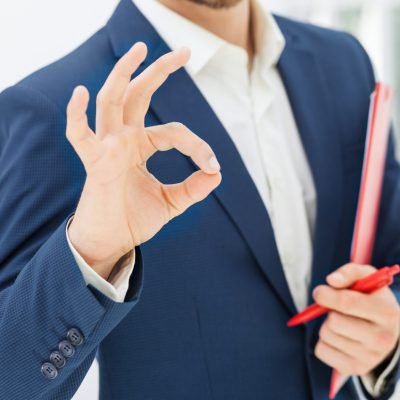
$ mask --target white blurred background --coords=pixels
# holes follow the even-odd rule
[[[77,46],[106,22],[119,0],[71,0],[65,1],[43,0],[9,0],[0,2],[0,91],[16,82],[31,72],[57,59]],[[395,113],[395,123],[398,139],[400,135],[400,0],[265,0],[274,12],[322,25],[350,31],[359,38],[370,54],[378,77],[394,85],[397,90]],[[95,362],[74,400],[96,400],[98,396],[98,368]],[[392,399],[400,400],[399,392]]]

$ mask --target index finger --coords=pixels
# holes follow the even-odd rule
[[[316,288],[313,293],[315,301],[320,305],[327,308],[341,313],[347,315],[359,318],[376,323],[384,323],[387,318],[387,314],[392,312],[394,305],[390,291],[386,288],[380,290],[385,291],[385,295],[381,295],[380,293],[366,294],[350,290],[342,289],[335,289],[324,285]]]
[[[337,288],[345,288],[350,286],[359,280],[364,278],[376,272],[376,268],[369,265],[364,265],[353,263],[349,263],[341,267],[332,273],[327,277],[327,283],[331,286]]]
[[[152,156],[156,151],[167,151],[174,148],[183,154],[190,157],[196,164],[200,168],[207,174],[215,174],[219,172],[220,166],[214,153],[210,146],[202,139],[181,123],[170,123],[168,124],[146,128],[146,136],[148,140],[148,145],[143,148],[144,154],[141,155],[142,159],[146,160]]]

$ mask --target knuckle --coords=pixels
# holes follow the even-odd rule
[[[105,95],[104,89],[100,89],[100,90],[97,95],[96,98],[96,104],[98,105],[102,105],[105,101],[106,93]]]
[[[67,126],[66,132],[65,134],[67,139],[70,141],[72,140],[72,134],[71,129],[67,128],[69,127]]]
[[[129,96],[134,97],[136,96],[139,91],[139,87],[138,83],[137,78],[135,78],[129,83],[128,88],[128,92]]]
[[[352,263],[349,263],[345,264],[338,269],[338,272],[342,273],[344,275],[348,275],[349,273],[351,274],[354,270],[354,264]]]
[[[200,139],[199,139],[197,143],[196,144],[197,150],[201,153],[205,154],[206,155],[212,152],[210,147],[207,143]]]
[[[138,97],[142,102],[147,103],[151,101],[151,92],[147,90],[136,91],[136,97]]]
[[[160,74],[161,79],[162,81],[166,81],[168,78],[170,74],[170,70],[169,72],[166,66],[165,68]]]
[[[171,55],[168,53],[159,58],[157,61],[157,67],[160,69],[158,70],[160,74],[164,74],[166,73],[165,71],[170,67],[171,63],[170,59]]]
[[[356,372],[354,372],[354,367],[353,363],[346,363],[346,364],[339,367],[340,366],[336,367],[336,368],[341,375],[352,375]]]
[[[313,296],[315,300],[317,303],[321,303],[321,302],[323,298],[324,289],[323,286],[317,286],[313,291]]]
[[[123,105],[123,101],[122,97],[115,97],[117,98],[110,97],[108,101],[109,105],[116,107],[122,107]]]
[[[323,346],[321,342],[319,341],[315,347],[314,352],[314,353],[317,358],[321,359],[323,354]]]
[[[331,330],[333,330],[336,325],[335,323],[335,319],[337,318],[333,317],[329,317],[327,321],[326,322],[327,327]]]
[[[327,323],[326,323],[324,324],[323,324],[319,332],[319,336],[322,340],[326,341],[329,336],[329,328]]]
[[[384,307],[383,308],[383,312],[385,316],[389,322],[399,322],[400,316],[399,306],[396,303],[395,305],[391,304]]]
[[[196,200],[193,196],[189,188],[189,187],[185,181],[183,185],[185,196],[186,194],[187,199],[189,199],[189,201],[194,203]]]
[[[330,328],[334,327],[338,322],[338,314],[334,312],[330,312],[327,318],[326,322],[329,327]]]
[[[127,60],[120,59],[116,66],[115,71],[119,76],[120,77],[126,81],[128,81],[130,80],[132,75],[129,68],[128,70],[124,64],[124,62]]]
[[[392,332],[382,331],[378,333],[377,338],[377,342],[380,344],[381,348],[391,347],[395,342],[397,338],[396,338],[394,333]]]
[[[345,293],[341,292],[343,293],[338,293],[337,298],[337,302],[338,308],[342,310],[346,310],[350,309],[353,305],[353,300],[352,295],[351,297],[349,293]]]
[[[179,122],[171,122],[167,124],[172,130],[174,130],[184,132],[188,131],[188,129],[183,123]]]
[[[356,360],[350,360],[349,362],[348,360],[347,366],[342,367],[345,369],[347,369],[348,370],[344,372],[348,373],[358,375],[360,369],[360,365],[358,361]]]
[[[371,265],[364,265],[363,267],[367,272],[372,273],[376,272],[377,270],[378,269]]]

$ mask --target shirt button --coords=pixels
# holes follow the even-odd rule
[[[66,360],[62,354],[58,351],[53,351],[50,355],[49,359],[51,363],[55,365],[58,369],[60,369],[64,367],[66,363]]]
[[[84,339],[83,334],[76,328],[72,328],[70,329],[69,329],[66,336],[70,343],[71,343],[75,346],[79,346],[83,343]]]
[[[75,352],[75,348],[74,347],[68,340],[64,340],[59,343],[58,347],[60,351],[64,357],[69,358],[73,356]]]
[[[58,373],[56,368],[52,363],[46,362],[47,363],[43,363],[41,367],[41,372],[44,377],[48,379],[54,379],[57,377]]]

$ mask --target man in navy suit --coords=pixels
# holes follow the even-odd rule
[[[400,319],[395,285],[368,296],[345,289],[376,269],[371,266],[347,265],[357,203],[370,95],[375,85],[370,61],[359,43],[349,35],[273,16],[254,0],[122,0],[107,25],[71,54],[26,78],[0,95],[0,399],[71,399],[97,354],[100,363],[100,399],[187,400],[327,399],[331,368],[352,376],[337,398],[357,399],[356,385],[368,399],[390,399],[398,379]],[[400,171],[390,139],[373,264],[376,268],[400,262]],[[333,310],[328,317],[288,330],[286,320],[313,300]]]

